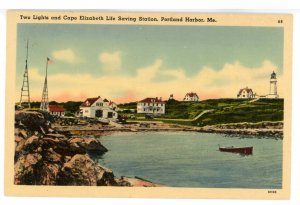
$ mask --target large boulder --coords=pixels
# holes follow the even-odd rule
[[[116,181],[114,180],[114,176],[112,171],[102,167],[94,162],[88,155],[82,155],[78,154],[74,156],[73,155],[72,159],[64,164],[61,170],[62,170],[59,177],[58,183],[61,185],[83,185],[88,186],[113,185],[117,185]]]
[[[15,164],[15,172],[14,183],[18,185],[54,185],[58,184],[56,179],[61,167],[61,163],[52,163],[44,160],[42,159],[45,157],[38,153],[33,153],[35,154],[28,154],[21,157],[18,160]]]
[[[84,149],[88,152],[93,152],[98,154],[102,154],[108,151],[107,148],[106,148],[102,145],[100,141],[92,137],[87,138],[79,137],[74,137],[69,140],[70,144],[76,146],[76,144]]]
[[[25,155],[29,153],[35,153],[39,146],[39,137],[38,137],[34,135],[26,139],[21,138],[19,142],[16,142],[15,151],[15,162],[17,161],[20,156]]]
[[[61,138],[44,137],[41,141],[42,146],[44,150],[52,148],[50,149],[52,149],[57,153],[64,156],[73,156],[76,154],[85,154],[86,152],[87,151],[83,148],[77,145],[75,145],[71,143],[69,143],[67,139]]]
[[[32,154],[30,154],[20,157],[19,158],[15,164],[14,168],[15,170],[15,175],[14,180],[15,184],[19,184],[30,185],[40,184],[40,180],[37,173],[42,162],[42,157],[40,154],[36,153]]]
[[[31,135],[36,132],[42,133],[43,134],[47,133],[49,128],[50,128],[49,116],[47,113],[40,111],[33,111],[27,110],[24,110],[20,111],[16,111],[15,118],[15,127],[20,128],[26,128],[27,132],[27,134]]]
[[[44,185],[57,185],[57,177],[60,171],[61,166],[59,164],[51,163],[44,163],[42,167],[41,168],[41,174],[40,172],[41,178],[41,184]]]

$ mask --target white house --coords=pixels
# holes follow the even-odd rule
[[[87,98],[80,106],[80,116],[84,117],[95,118],[113,119],[117,119],[118,118],[118,114],[116,111],[116,104],[113,103],[108,101],[109,100],[104,101],[99,95],[98,97],[92,98]],[[111,105],[115,104],[114,105],[114,106]]]
[[[110,101],[106,99],[102,100],[104,101],[104,105],[116,111],[118,111],[118,109],[117,104],[112,101]]]
[[[191,93],[187,93],[184,98],[183,101],[199,101],[199,98],[197,94],[196,93],[190,92]]]
[[[255,98],[255,94],[253,92],[251,88],[246,87],[241,89],[240,89],[237,95],[237,98],[244,99],[246,99]]]
[[[48,112],[52,115],[59,116],[63,116],[65,115],[65,111],[63,106],[61,105],[49,105],[47,109]]]
[[[137,113],[152,114],[165,114],[165,103],[161,98],[157,98],[158,97],[154,98],[146,98],[142,100],[137,103]]]

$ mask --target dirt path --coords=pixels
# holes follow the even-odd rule
[[[209,109],[211,110],[206,110],[202,111],[202,112],[192,119],[175,119],[159,118],[154,118],[158,120],[169,121],[183,121],[187,122],[185,121],[190,122],[195,121],[205,114],[211,112],[215,110],[213,109]]]

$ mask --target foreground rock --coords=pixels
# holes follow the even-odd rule
[[[97,139],[89,137],[89,138],[76,137],[69,139],[69,143],[70,143],[75,146],[78,145],[78,146],[83,148],[83,149],[88,151],[89,152],[93,152],[101,154],[108,151]]]
[[[96,152],[100,155],[108,151],[97,139],[91,137],[86,139],[77,137],[73,138],[57,132],[51,128],[50,117],[47,113],[36,111],[17,111],[15,118],[15,172],[14,183],[25,185],[75,185],[98,186],[119,186],[112,171],[96,163],[89,157],[88,152]]]
[[[63,185],[76,185],[97,186],[113,186],[118,185],[114,178],[114,175],[112,171],[99,165],[92,161],[88,155],[82,155],[78,154],[74,156],[69,161],[64,164],[59,175],[58,184]]]

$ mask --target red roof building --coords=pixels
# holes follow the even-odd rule
[[[61,105],[49,105],[48,108],[48,112],[52,115],[60,116],[64,116],[65,115],[65,111],[63,106]]]
[[[91,107],[100,97],[99,95],[98,97],[92,98],[88,98],[79,106],[82,107]]]
[[[158,115],[165,114],[165,105],[166,103],[160,98],[150,98],[150,97],[142,100],[137,103],[137,113],[151,114]]]
[[[164,100],[163,102],[161,98],[156,98],[158,97],[154,98],[146,98],[138,102],[143,103],[161,103],[165,104]]]

